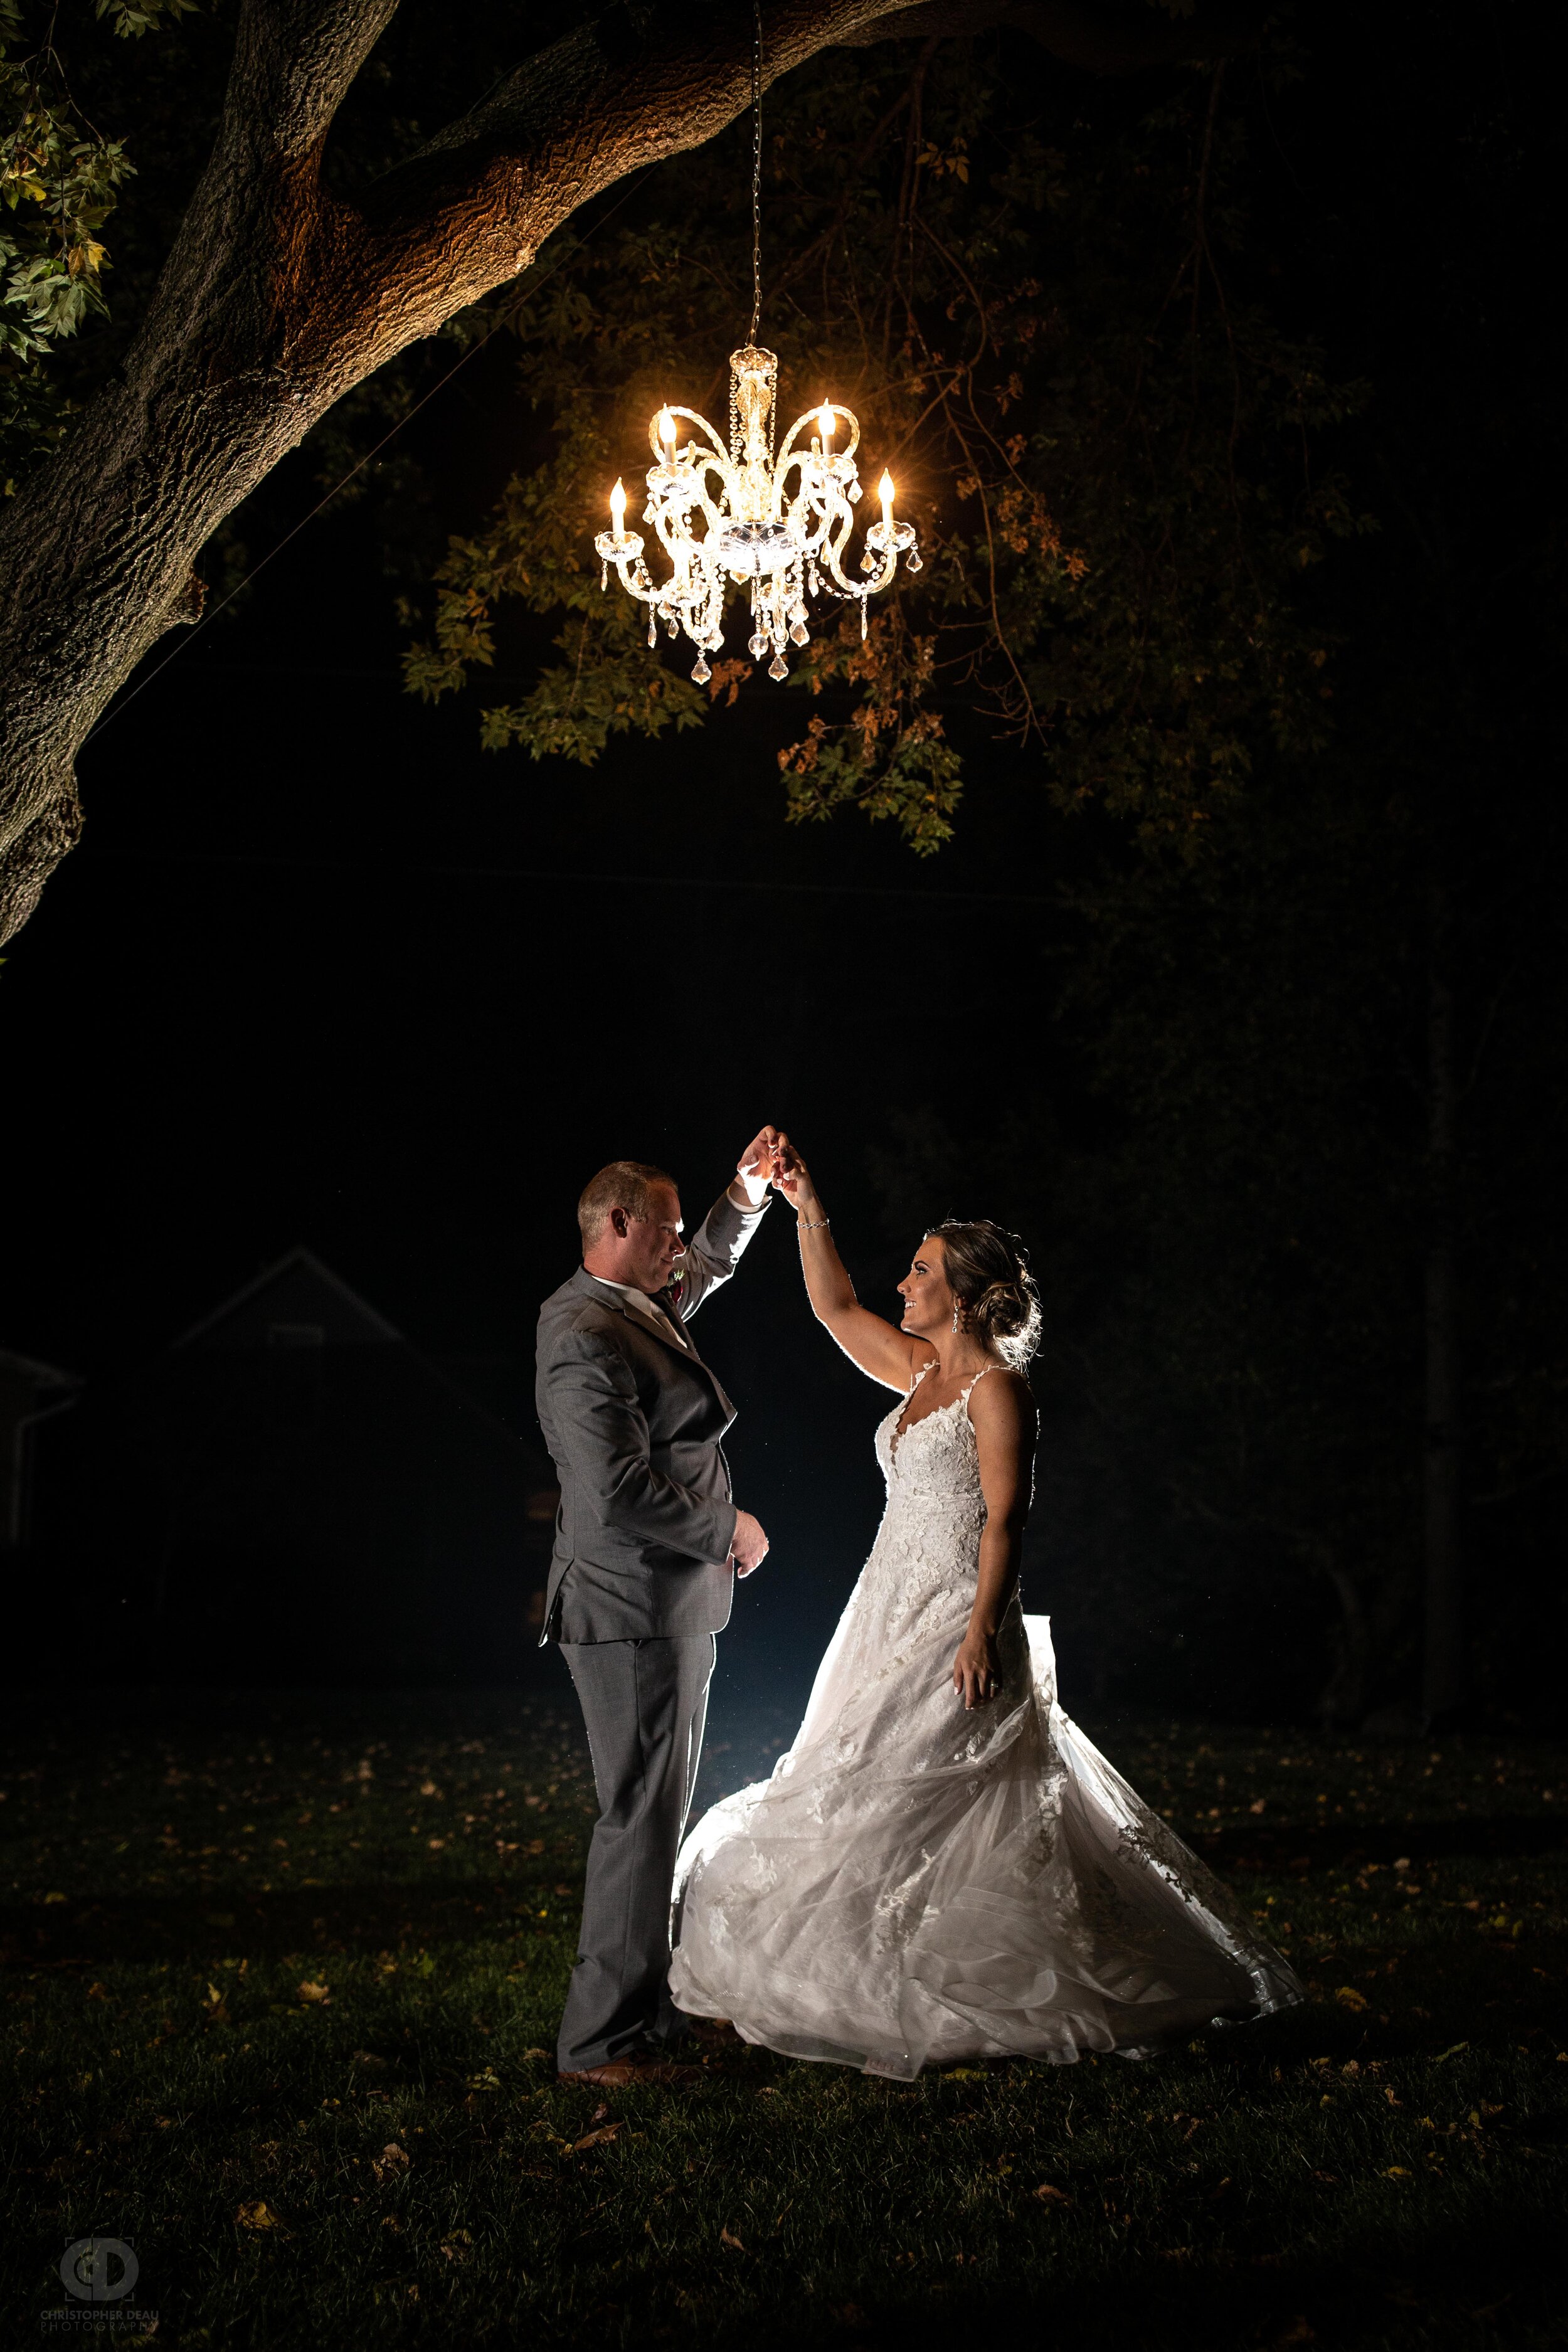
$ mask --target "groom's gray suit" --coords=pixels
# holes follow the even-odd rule
[[[654,1300],[669,1328],[582,1267],[542,1306],[538,1330],[536,1409],[563,1489],[542,1640],[560,1643],[584,1710],[600,1811],[590,1847],[579,1950],[558,2039],[558,2067],[568,2073],[608,2063],[679,2030],[667,1990],[670,1887],[698,1766],[717,1633],[729,1621],[732,1594],[731,1550],[736,1517],[721,1443],[735,1409],[690,1342],[685,1318],[732,1273],[769,1202],[745,1209],[726,1192],[688,1246],[680,1297],[667,1288]]]

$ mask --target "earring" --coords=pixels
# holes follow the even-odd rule
[[[961,1321],[962,1303],[955,1298],[952,1328],[954,1335],[961,1335],[963,1328],[963,1325]]]

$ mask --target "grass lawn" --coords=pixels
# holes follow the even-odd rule
[[[556,2086],[550,2050],[573,1949],[591,1801],[581,1730],[564,1712],[488,1697],[415,1713],[395,1702],[307,1714],[238,1701],[227,1728],[92,1728],[89,1701],[29,1737],[13,1713],[0,1778],[6,2106],[4,2344],[35,2343],[93,2310],[66,2297],[58,2265],[68,2242],[94,2233],[128,2242],[141,2266],[113,2341],[331,2352],[363,2346],[981,2343],[1022,2318],[1030,2342],[1113,2347],[1564,2345],[1564,2188],[1568,2176],[1566,1749],[1466,1738],[1394,1747],[1161,1724],[1100,1735],[1110,1757],[1238,1885],[1312,1989],[1308,2008],[1259,2027],[1212,2033],[1163,2061],[955,2070],[902,2086],[752,2053],[710,2062],[691,2091],[610,2095]],[[762,1759],[720,1755],[721,1789]]]

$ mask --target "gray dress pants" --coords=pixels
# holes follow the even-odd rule
[[[559,1644],[578,1692],[590,1743],[599,1812],[589,1852],[579,1948],[558,2037],[557,2063],[563,2073],[601,2065],[676,2035],[680,2023],[668,1998],[669,1917],[673,1875],[697,1775],[716,1644],[710,1634]]]

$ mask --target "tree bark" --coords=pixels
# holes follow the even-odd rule
[[[1445,1728],[1461,1714],[1468,1693],[1464,1630],[1464,1570],[1460,1498],[1459,1353],[1455,1260],[1458,1090],[1451,961],[1451,918],[1446,887],[1435,880],[1430,888],[1427,995],[1428,1204],[1425,1272],[1426,1430],[1424,1471],[1425,1595],[1423,1715],[1429,1728]]]

